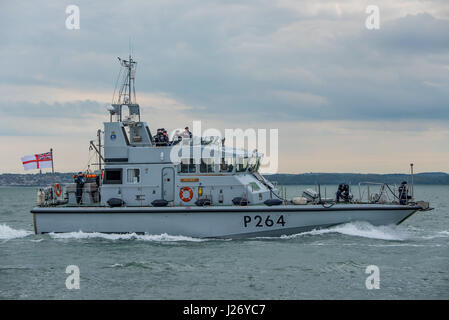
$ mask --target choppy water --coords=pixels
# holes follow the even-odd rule
[[[416,214],[399,226],[374,227],[366,223],[357,222],[331,228],[282,237],[240,240],[206,240],[174,235],[123,235],[75,232],[64,234],[34,235],[30,210],[35,202],[36,188],[18,188],[0,187],[0,298],[5,299],[419,299],[449,299],[449,186],[415,186],[415,193],[430,201],[435,210]],[[380,289],[367,290],[365,284],[366,276],[365,270],[368,265],[377,265],[380,271]],[[65,284],[67,275],[65,271],[68,265],[77,265],[80,270],[80,290],[68,290]],[[288,186],[287,194],[298,194],[306,186]]]

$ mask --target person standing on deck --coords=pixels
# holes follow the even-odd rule
[[[338,188],[336,195],[336,202],[338,203],[340,200],[341,199],[345,202],[349,202],[352,198],[351,194],[350,193],[350,189],[348,184],[343,183],[339,185]]]
[[[407,182],[405,181],[403,181],[398,189],[399,197],[399,201],[401,205],[406,205],[408,200],[412,197],[408,195]]]
[[[78,205],[80,205],[82,202],[82,197],[83,189],[85,182],[84,174],[81,172],[79,172],[75,179],[76,187],[76,200]]]
[[[183,138],[187,138],[190,139],[192,138],[192,134],[189,129],[189,127],[185,127],[185,131],[183,133]]]
[[[173,138],[172,145],[175,145],[181,142],[182,138],[182,135],[180,130],[176,130],[174,135]]]

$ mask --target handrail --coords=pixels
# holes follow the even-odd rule
[[[384,194],[386,196],[388,201],[390,201],[390,199],[387,192],[387,189],[391,192],[394,197],[397,198],[396,194],[394,192],[386,183],[374,182],[359,182],[358,186],[359,192],[359,197],[358,201],[363,204],[364,193],[365,195],[365,189],[362,193],[361,188],[362,184],[367,186],[367,201],[368,203],[377,202],[381,199]],[[370,185],[376,186],[380,186],[380,192],[374,194],[377,195],[377,199],[371,199],[370,189]]]

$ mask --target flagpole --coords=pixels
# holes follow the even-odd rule
[[[52,170],[53,184],[55,183],[55,175],[54,168],[53,153],[53,149],[51,148],[50,150],[52,162]]]

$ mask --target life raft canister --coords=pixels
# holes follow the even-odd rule
[[[185,202],[189,202],[193,197],[193,192],[191,188],[187,187],[183,187],[180,191],[179,195],[181,200]],[[189,196],[188,197],[184,197],[184,191],[188,191],[189,192]]]
[[[55,189],[55,193],[58,198],[62,193],[62,188],[60,184],[58,183],[56,183],[54,187]]]

